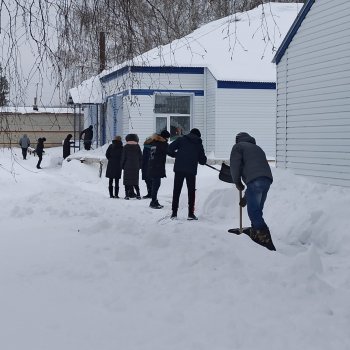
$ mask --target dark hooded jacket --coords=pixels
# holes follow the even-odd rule
[[[168,147],[168,143],[166,139],[161,136],[155,133],[150,139],[146,140],[150,147],[149,151],[148,168],[148,178],[162,178],[166,177],[166,172],[165,167]]]
[[[149,176],[149,171],[148,173],[149,165],[149,159],[150,157],[152,137],[150,137],[145,140],[142,155],[142,179],[145,180],[151,180]]]
[[[44,143],[46,140],[46,138],[39,138],[38,141],[36,148],[36,150],[35,150],[37,155],[42,156],[42,155],[44,151]]]
[[[192,132],[188,134],[178,138],[169,145],[168,150],[168,155],[175,158],[174,172],[181,172],[196,175],[197,171],[198,163],[202,165],[206,164],[207,158],[205,154],[201,138]]]
[[[70,155],[70,151],[71,143],[75,143],[71,141],[70,141],[72,137],[72,135],[70,134],[64,139],[63,146],[63,157],[64,159],[68,157]]]
[[[92,141],[93,137],[93,127],[90,125],[89,127],[85,129],[81,132],[80,136],[81,140],[83,138],[84,141]],[[84,138],[83,136],[84,134]]]
[[[136,141],[127,141],[126,145],[123,148],[121,163],[122,169],[124,170],[123,177],[123,184],[127,186],[135,185],[139,185],[139,172],[141,168],[142,164],[142,152],[139,145]]]
[[[108,178],[119,179],[121,178],[121,173],[122,169],[121,166],[121,162],[123,147],[122,141],[114,140],[113,140],[111,146],[110,144],[106,152],[106,157],[108,160],[106,171],[106,177]]]
[[[231,150],[230,161],[230,167],[233,183],[237,184],[241,183],[241,177],[246,184],[260,177],[266,177],[273,181],[271,170],[264,152],[256,143],[255,139],[247,133],[239,133],[236,138],[236,143]]]

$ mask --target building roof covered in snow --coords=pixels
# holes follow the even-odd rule
[[[98,77],[104,80],[118,72],[122,74],[128,72],[126,68],[131,66],[152,67],[207,67],[217,80],[226,81],[257,82],[276,82],[276,69],[272,60],[275,53],[303,5],[299,3],[267,3],[252,10],[232,15],[206,24],[184,37],[162,46],[157,47],[145,53],[101,73]],[[90,79],[70,91],[75,103],[98,103],[102,97],[98,79]]]

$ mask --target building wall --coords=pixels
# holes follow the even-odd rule
[[[129,133],[137,133],[142,143],[146,138],[154,133],[156,128],[155,121],[156,114],[154,112],[154,95],[139,95],[137,96],[128,96],[124,97],[124,101],[123,116],[124,120],[123,125],[124,125],[123,134],[124,138]],[[203,115],[204,101],[204,97],[192,95],[192,109],[191,128],[195,127],[204,132],[204,119]]]
[[[312,6],[277,66],[277,166],[292,169],[295,173],[311,177],[320,182],[346,186],[350,186],[350,38],[350,23],[348,19],[350,15],[350,2],[345,0],[318,0]]]
[[[215,158],[229,159],[231,150],[234,143],[236,134],[240,132],[246,132],[250,134],[255,138],[257,143],[265,152],[269,159],[275,159],[275,121],[276,109],[275,105],[276,101],[276,91],[272,89],[222,89],[218,88],[216,95],[216,104],[215,135],[216,142],[215,147]]]
[[[205,99],[205,103],[206,103],[205,107],[206,129],[206,137],[204,141],[205,142],[206,150],[208,154],[215,154],[215,141],[216,125],[215,121],[216,117],[216,101],[217,81],[208,69],[206,71],[206,80]]]
[[[70,132],[74,136],[74,113],[28,113],[24,114],[18,113],[0,113],[0,147],[17,146],[20,138],[23,134],[27,134],[31,142],[31,146],[36,147],[37,138],[44,137],[48,140],[44,143],[46,147],[52,147],[61,146],[63,141]],[[79,122],[81,128],[83,125],[83,115],[76,114],[76,139],[79,139]]]

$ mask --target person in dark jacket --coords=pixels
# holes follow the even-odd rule
[[[109,146],[106,152],[106,157],[108,160],[106,171],[106,177],[109,178],[109,185],[108,189],[109,189],[110,198],[119,198],[119,180],[121,177],[121,160],[122,156],[123,148],[122,140],[120,136],[116,136],[112,142]],[[113,191],[113,180],[115,184],[114,190],[114,194]]]
[[[83,139],[84,143],[84,149],[86,150],[90,150],[91,148],[92,141],[93,137],[93,127],[91,124],[90,126],[82,131],[80,135],[80,139]]]
[[[168,141],[170,134],[167,130],[163,130],[160,135],[154,134],[151,140],[150,145],[151,146],[148,167],[148,175],[152,180],[151,199],[150,207],[154,209],[160,209],[164,207],[159,204],[157,197],[159,188],[161,183],[161,178],[166,177],[166,172],[165,168],[168,146]]]
[[[65,159],[70,155],[70,151],[71,143],[75,143],[71,141],[72,136],[73,138],[72,134],[68,134],[65,139],[63,143],[63,158]]]
[[[39,169],[43,169],[40,167],[42,160],[42,156],[44,152],[44,143],[46,140],[46,138],[44,136],[43,138],[39,138],[38,141],[36,148],[36,154],[37,154],[39,159],[36,167]]]
[[[205,166],[207,160],[202,143],[201,134],[198,129],[194,128],[188,134],[178,138],[168,146],[168,155],[175,158],[175,162],[173,170],[175,171],[172,205],[172,219],[176,219],[179,204],[179,200],[183,184],[184,178],[186,181],[188,192],[188,220],[198,220],[194,213],[195,207],[195,187],[198,163]]]
[[[23,160],[26,160],[27,152],[28,152],[28,148],[30,145],[30,140],[27,135],[28,134],[24,134],[20,139],[19,142],[20,148],[21,146],[22,152]]]
[[[149,176],[148,171],[149,165],[149,161],[151,149],[152,136],[146,139],[144,143],[142,155],[142,180],[144,180],[146,184],[147,191],[147,195],[143,196],[142,198],[146,199],[151,198],[152,184],[152,180]]]
[[[125,199],[129,200],[132,193],[135,187],[136,193],[136,198],[141,199],[140,195],[139,182],[139,172],[142,166],[142,152],[140,147],[138,143],[139,139],[137,134],[128,134],[126,137],[126,144],[123,149],[121,163],[123,171],[123,183],[125,187]]]
[[[263,150],[257,145],[255,139],[246,132],[242,132],[236,135],[236,143],[231,150],[230,161],[230,169],[233,182],[239,191],[243,191],[245,187],[242,181],[247,185],[245,196],[247,207],[247,211],[251,222],[250,237],[255,241],[264,245],[269,245],[274,248],[269,229],[263,218],[263,208],[270,186],[273,181],[272,173],[265,154]],[[244,206],[244,202],[239,205]]]

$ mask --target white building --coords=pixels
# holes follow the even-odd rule
[[[205,150],[211,158],[228,159],[237,133],[243,131],[251,133],[270,158],[275,158],[275,128],[276,100],[275,83],[276,71],[272,60],[275,48],[279,45],[296,16],[302,5],[270,3],[245,13],[241,13],[218,20],[205,25],[183,38],[161,47],[156,48],[132,60],[102,73],[70,91],[75,103],[82,104],[101,104],[99,122],[101,133],[101,141],[108,142],[117,134],[124,136],[128,133],[138,133],[141,143],[148,136],[165,128],[169,130],[173,138],[189,132],[191,128],[195,127],[201,130]],[[90,122],[96,121],[96,107],[92,106],[85,110],[90,114]]]
[[[292,169],[295,173],[311,177],[320,182],[345,186],[350,186],[350,21],[350,0],[309,0],[305,4],[276,54],[274,60],[277,64],[277,166]]]

